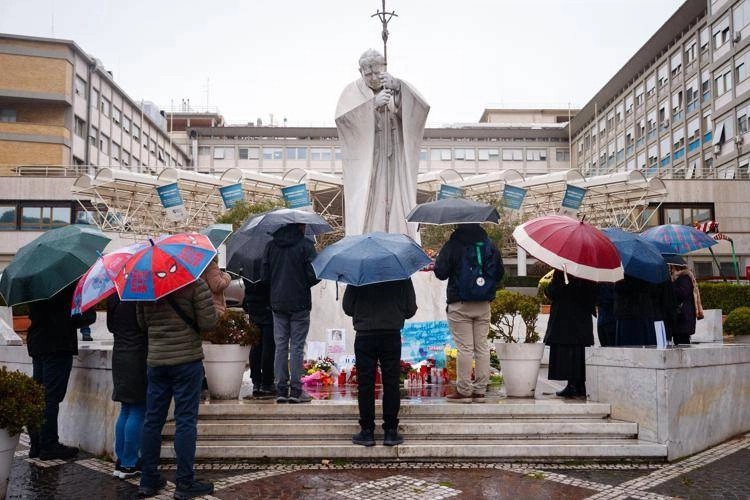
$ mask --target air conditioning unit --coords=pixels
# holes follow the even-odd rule
[[[720,144],[716,144],[713,149],[715,155],[716,154],[717,155],[721,153],[721,146]]]
[[[741,39],[742,35],[741,36],[741,32],[737,31],[739,32],[735,32],[733,36],[733,41],[734,43],[738,43]]]
[[[739,145],[743,144],[743,136],[736,136],[735,138],[735,142],[738,146]]]

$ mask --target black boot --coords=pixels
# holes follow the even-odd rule
[[[376,444],[374,436],[374,429],[365,429],[363,428],[360,432],[352,437],[352,443],[355,444],[370,447]]]
[[[574,396],[576,391],[574,386],[570,383],[568,383],[564,389],[560,391],[557,391],[555,394],[560,397],[567,398]]]
[[[587,398],[587,393],[586,388],[585,381],[581,382],[576,383],[576,397],[580,399],[586,400]]]
[[[399,433],[397,429],[384,429],[384,437],[383,444],[386,446],[393,446],[401,444],[404,442],[403,436]]]

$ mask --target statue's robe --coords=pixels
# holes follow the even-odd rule
[[[418,166],[423,134],[429,106],[418,92],[402,80],[398,97],[394,96],[387,107],[387,113],[376,109],[374,103],[375,93],[361,78],[346,87],[339,98],[335,119],[342,147],[343,172],[345,203],[345,229],[347,235],[355,235],[378,231],[406,234],[417,239],[417,224],[406,222],[405,218],[416,203]]]

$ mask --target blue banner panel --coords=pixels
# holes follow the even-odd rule
[[[520,209],[525,198],[526,189],[508,185],[506,184],[504,187],[502,198],[502,205],[507,208],[516,210]]]
[[[179,221],[185,218],[186,212],[179,188],[177,183],[173,183],[162,186],[156,187],[156,189],[163,207],[166,209],[166,217],[172,221]]]
[[[311,204],[308,191],[305,184],[296,185],[285,187],[281,189],[285,203],[288,208],[298,208],[310,206]]]
[[[567,209],[578,210],[581,205],[587,189],[571,185],[567,185],[565,193],[562,202],[562,207]]]
[[[419,322],[410,322],[405,324],[401,331],[402,343],[402,350],[401,359],[414,364],[429,358],[435,359],[437,367],[445,367],[446,358],[444,350],[446,346],[454,347],[452,337],[447,321],[441,321]]]
[[[220,187],[219,190],[224,204],[226,208],[231,209],[236,203],[240,201],[244,201],[244,193],[243,188],[241,183]]]
[[[440,188],[437,198],[438,200],[442,199],[451,198],[463,198],[465,193],[465,189],[443,184]]]

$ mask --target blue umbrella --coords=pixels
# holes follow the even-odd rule
[[[625,274],[652,283],[662,283],[669,278],[667,267],[664,259],[656,246],[635,234],[627,232],[618,228],[607,228],[602,230],[614,245],[620,255]]]
[[[199,233],[207,236],[217,250],[226,240],[233,231],[232,224],[222,224],[216,223],[201,229]]]
[[[708,248],[718,243],[718,242],[703,232],[690,226],[675,224],[667,224],[654,227],[642,232],[641,237],[653,244],[664,254],[674,254],[683,255],[704,248]]]
[[[405,279],[432,262],[430,258],[415,241],[405,235],[377,232],[362,235],[346,237],[324,249],[315,259],[312,264],[318,278],[338,281],[356,286]]]

